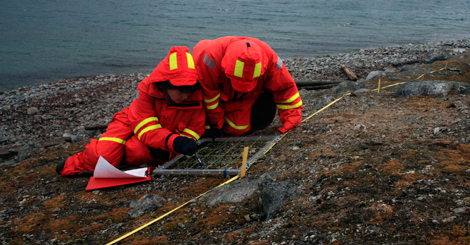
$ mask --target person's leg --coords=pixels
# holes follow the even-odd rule
[[[251,129],[250,121],[250,117],[251,107],[241,107],[237,110],[231,111],[225,113],[225,117],[224,134],[226,136],[230,135],[234,136],[241,135],[247,132]]]
[[[271,93],[265,92],[259,96],[251,108],[251,118],[250,116],[251,127],[250,131],[244,134],[249,134],[267,127],[271,124],[275,117],[277,109],[274,99]]]
[[[134,165],[141,165],[145,163],[148,165],[152,165],[164,163],[164,162],[168,161],[176,156],[174,153],[160,149],[153,148],[149,147],[144,144],[134,135],[126,142],[125,147],[125,157],[123,161],[124,163]]]
[[[133,134],[132,129],[128,123],[127,114],[121,112],[116,114],[108,127],[106,132],[101,136],[99,140],[92,139],[83,152],[78,153],[70,157],[63,163],[59,163],[56,169],[57,172],[64,176],[68,176],[79,175],[85,172],[93,172],[100,156],[107,160],[113,166],[119,166],[124,156],[124,149],[127,138],[128,140]]]

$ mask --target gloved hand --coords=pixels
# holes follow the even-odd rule
[[[278,127],[278,131],[284,134],[285,133],[289,131],[295,127],[294,124],[293,124],[288,121],[286,121],[279,129]]]
[[[224,129],[219,129],[211,126],[208,133],[209,133],[209,134],[213,139],[215,138],[219,138],[224,136]]]
[[[195,140],[184,136],[180,136],[176,137],[173,143],[173,149],[177,152],[186,155],[190,156],[194,154],[196,154],[195,153],[197,149],[197,144]]]

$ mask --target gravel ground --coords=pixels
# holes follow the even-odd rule
[[[373,49],[330,57],[286,60],[285,64],[297,81],[348,81],[341,67],[342,63],[358,76],[356,92],[345,97],[290,132],[249,170],[248,176],[256,179],[268,173],[276,183],[288,181],[302,191],[268,216],[263,210],[261,189],[240,202],[211,205],[197,200],[120,242],[124,244],[410,244],[469,244],[470,176],[469,95],[451,93],[442,95],[399,98],[395,95],[398,86],[383,89],[380,93],[368,89],[376,88],[379,77],[383,86],[415,79],[425,73],[425,80],[446,80],[470,83],[470,39],[438,43]],[[115,112],[130,104],[134,96],[136,86],[147,74],[109,75],[67,80],[10,91],[0,96],[1,144],[5,149],[22,148],[16,152],[10,149],[1,159],[0,240],[3,244],[101,244],[109,242],[145,224],[227,180],[221,176],[156,176],[149,182],[89,192],[84,190],[89,178],[63,178],[55,173],[56,164],[71,155],[82,150],[90,138],[99,136],[100,130],[85,130],[86,126],[107,124]],[[326,90],[301,90],[304,119],[346,92],[340,86]],[[139,216],[130,216],[130,202],[147,194],[154,194],[165,198],[161,205]],[[43,147],[49,141],[65,137],[71,138],[69,142]],[[279,125],[277,121],[257,135],[272,134]],[[446,66],[452,68],[430,73]]]

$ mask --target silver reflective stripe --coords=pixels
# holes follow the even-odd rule
[[[206,53],[205,55],[204,59],[204,63],[211,69],[213,69],[215,67],[216,63],[211,59],[209,57]]]
[[[283,62],[281,58],[278,56],[278,58],[276,66],[280,69],[282,69],[282,62]]]
[[[139,90],[137,90],[136,95],[136,99],[139,99]]]

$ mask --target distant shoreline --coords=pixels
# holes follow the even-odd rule
[[[470,48],[469,43],[470,37],[463,39],[451,39],[447,41],[443,41],[430,43],[410,44],[359,50],[359,51],[340,53],[336,55],[328,55],[321,57],[290,58],[284,60],[286,66],[294,77],[301,80],[317,80],[328,79],[329,75],[335,77],[332,73],[341,69],[340,64],[344,64],[353,69],[360,69],[369,68],[366,70],[381,69],[387,66],[397,66],[409,63],[416,63],[424,60],[429,53],[435,53],[444,50],[456,49],[460,48],[465,49]],[[138,71],[121,74],[100,74],[88,76],[81,76],[63,79],[45,83],[40,83],[33,85],[24,86],[9,90],[0,90],[0,94],[21,90],[28,89],[28,87],[33,87],[70,80],[76,80],[99,76],[123,76],[136,73],[143,73]],[[148,74],[154,69],[150,68]]]
[[[359,51],[343,52],[332,55],[326,55],[322,57],[315,57],[293,58],[285,58],[286,66],[290,66],[288,61],[293,61],[292,63],[297,62],[294,60],[308,60],[314,63],[321,63],[324,57],[343,59],[341,58],[348,55],[352,56],[354,53],[359,53],[363,50],[379,50],[385,48],[391,49],[395,49],[401,47],[409,47],[411,44],[411,48],[416,47],[420,48],[425,47],[426,49],[430,49],[433,47],[437,48],[443,46],[438,43],[451,43],[456,42],[460,40],[468,40],[470,37],[465,39],[449,39],[445,41],[436,42],[428,43],[406,44],[402,45],[395,45],[388,47],[380,47],[368,49],[363,49],[357,50]],[[0,94],[6,92],[12,91],[20,89],[24,89],[30,86],[40,86],[41,84],[45,84],[52,83],[65,80],[71,80],[84,78],[96,76],[109,75],[114,75],[114,76],[130,74],[138,72],[139,73],[146,73],[142,70],[148,70],[148,74],[154,69],[152,68],[145,69],[136,69],[128,73],[101,73],[94,75],[89,75],[75,76],[71,77],[48,82],[40,83],[18,87],[19,88],[7,89],[3,88],[0,84]],[[156,62],[155,66],[158,64]]]

